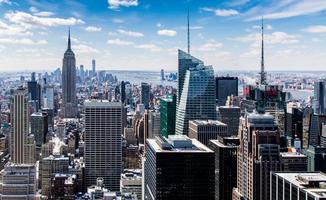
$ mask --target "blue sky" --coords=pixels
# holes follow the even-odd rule
[[[191,43],[191,53],[214,67],[215,70],[259,70],[260,54],[260,18],[264,15],[266,39],[265,46],[265,65],[267,70],[326,70],[326,0],[192,0],[46,0],[0,0],[0,70],[45,70],[50,71],[62,65],[62,57],[66,48],[67,30],[71,27],[73,49],[76,55],[78,67],[82,63],[86,68],[90,68],[92,57],[97,60],[98,69],[133,70],[177,70],[177,48],[186,50],[186,39],[187,7],[190,11]]]

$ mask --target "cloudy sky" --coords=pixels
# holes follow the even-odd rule
[[[217,70],[259,70],[260,54],[260,30],[261,16],[264,15],[265,23],[265,33],[266,70],[326,70],[326,0],[0,0],[0,71],[9,70],[45,70],[50,71],[61,66],[62,58],[66,45],[68,25],[71,27],[72,43],[77,60],[77,65],[83,64],[90,69],[91,59],[95,57],[99,69],[132,70],[158,70],[162,68],[169,70],[177,70],[177,48],[186,50],[187,40],[186,36],[187,12],[187,6],[190,10],[191,46],[191,53],[211,65]]]

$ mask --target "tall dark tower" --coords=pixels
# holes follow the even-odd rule
[[[264,62],[264,27],[263,16],[262,18],[261,33],[262,40],[261,53],[261,65],[260,80],[260,84],[265,85],[266,83],[266,77],[267,75],[265,71]]]
[[[75,55],[71,48],[70,29],[69,27],[68,38],[68,46],[66,51],[64,54],[62,70],[62,99],[61,116],[65,118],[75,118],[77,113],[76,92],[76,64]]]

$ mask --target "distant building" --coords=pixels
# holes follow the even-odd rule
[[[285,134],[290,141],[293,146],[293,143],[296,138],[299,139],[302,143],[303,139],[303,112],[296,103],[292,103],[292,102],[287,104],[286,114],[285,123]]]
[[[36,111],[41,108],[41,87],[37,82],[35,78],[35,72],[33,72],[31,76],[31,81],[28,81],[27,84],[28,91],[29,97],[30,100],[35,102],[36,107]]]
[[[160,134],[160,112],[152,110],[148,112],[148,133],[147,138],[153,138],[158,135]]]
[[[161,69],[160,73],[161,79],[162,81],[166,79],[165,78],[164,69]]]
[[[150,85],[147,83],[141,83],[141,103],[144,105],[145,109],[149,109],[150,103]]]
[[[36,143],[36,146],[40,148],[46,141],[46,136],[48,132],[48,117],[47,113],[43,112],[41,113],[33,113],[30,118],[31,120],[31,133],[34,134],[35,139]]]
[[[91,100],[84,101],[85,111],[85,134],[84,138],[85,142],[85,176],[86,186],[96,185],[96,179],[99,177],[103,178],[105,186],[111,191],[119,191],[120,187],[120,178],[122,163],[122,146],[121,142],[122,128],[122,112],[123,108],[121,102],[115,102]]]
[[[161,98],[160,101],[160,134],[163,136],[168,137],[168,135],[173,135],[175,134],[176,114],[176,95],[170,95],[163,98]]]
[[[147,139],[146,152],[146,160],[144,166],[145,179],[144,184],[145,193],[144,200],[178,200],[182,199],[193,200],[203,199],[208,200],[215,200],[214,177],[214,152],[201,143],[194,139],[190,139],[186,136],[182,135],[169,135],[169,138],[157,137],[154,139]]]
[[[235,137],[220,137],[216,140],[210,140],[208,147],[215,152],[215,200],[232,200],[232,191],[237,185],[237,150],[239,146],[240,142],[239,138]]]
[[[92,59],[92,74],[94,78],[96,75],[96,60],[94,59]]]
[[[305,154],[308,158],[308,171],[321,171],[325,173],[326,173],[326,147],[319,147],[309,146],[309,148],[305,150]]]
[[[240,119],[240,107],[234,106],[219,106],[219,120],[224,123],[227,124],[228,128],[228,134],[231,135],[238,135]]]
[[[188,54],[180,50],[179,51],[179,62],[184,62],[189,63],[185,66],[178,66],[181,67],[185,67],[185,68],[184,77],[180,75],[183,80],[179,79],[179,84],[180,86],[182,80],[182,93],[180,95],[180,99],[178,99],[177,109],[176,124],[176,134],[181,134],[188,135],[189,125],[189,120],[206,120],[210,119],[212,120],[216,119],[215,93],[214,78],[214,71],[212,66],[205,66],[202,62]]]
[[[271,185],[270,190],[271,196],[271,200],[277,199],[292,200],[324,200],[326,199],[325,192],[326,194],[325,184],[326,180],[326,176],[324,173],[316,172],[273,172],[271,175]]]
[[[319,81],[315,81],[314,84],[314,100],[313,105],[315,115],[316,114],[326,114],[325,104],[326,98],[326,82],[325,80],[321,80]]]
[[[300,172],[298,171],[306,172],[308,169],[308,160],[306,155],[299,153],[295,153],[283,152],[281,153],[280,154],[280,159],[283,167],[282,171],[288,172],[292,171],[293,172]]]
[[[311,114],[313,115],[310,116],[309,128],[308,145],[309,146],[318,146],[321,144],[322,126],[324,124],[326,124],[326,115]]]
[[[219,106],[225,106],[226,101],[228,96],[234,95],[232,96],[238,96],[238,77],[232,77],[227,76],[227,77],[215,77],[216,99]]]
[[[202,143],[207,146],[209,142],[209,140],[216,140],[220,135],[220,137],[224,136],[228,136],[228,129],[227,125],[219,121],[215,120],[193,120],[189,121],[189,137],[192,138],[196,139]]]
[[[75,55],[71,48],[70,30],[69,28],[68,45],[67,49],[64,54],[62,70],[62,108],[61,106],[62,117],[67,118],[75,118],[77,115],[77,107],[76,86],[76,64]]]

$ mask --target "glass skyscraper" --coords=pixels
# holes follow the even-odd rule
[[[216,117],[215,99],[214,72],[212,66],[206,66],[200,61],[183,52],[179,51],[179,56],[191,58],[195,62],[187,64],[190,66],[178,66],[181,67],[188,67],[181,85],[183,86],[181,95],[178,101],[176,120],[176,134],[183,134],[188,135],[188,128],[189,120],[202,119],[215,119]]]
[[[163,136],[168,137],[168,135],[174,135],[175,133],[176,113],[176,95],[169,95],[165,98],[160,99],[160,134]]]

